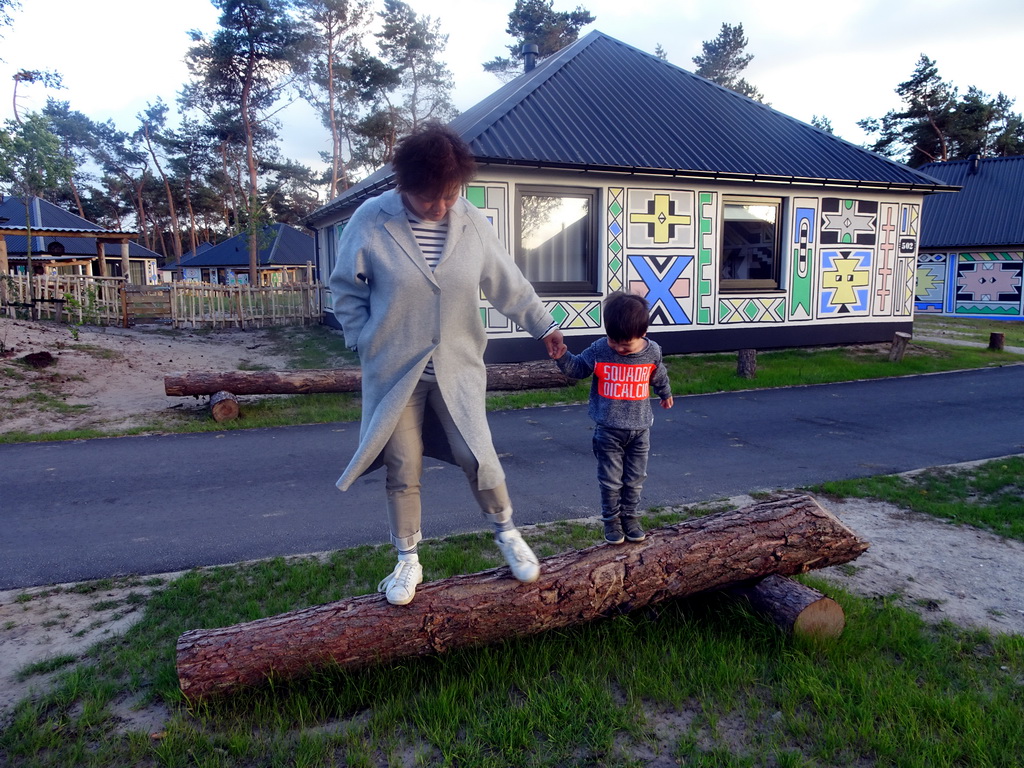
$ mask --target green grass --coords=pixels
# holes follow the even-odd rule
[[[990,367],[1024,362],[1024,355],[928,342],[912,344],[901,363],[888,362],[888,346],[880,345],[792,349],[758,352],[756,379],[744,379],[736,375],[737,359],[735,353],[675,355],[665,359],[674,395],[678,396],[743,390],[832,383]],[[500,410],[569,403],[586,402],[591,382],[585,380],[571,387],[510,393],[497,393],[489,396],[489,409]]]
[[[917,315],[914,320],[914,336],[938,336],[961,341],[965,341],[988,345],[991,332],[1003,333],[1005,337],[1005,345],[1010,347],[1024,348],[1024,322],[1007,320],[993,320],[957,317],[947,317],[924,315]]]
[[[860,345],[759,352],[756,379],[737,377],[735,353],[676,355],[665,359],[676,396],[739,390],[817,384],[999,366],[1024,362],[1024,355],[932,342],[914,342],[900,363],[889,362],[887,345]],[[242,397],[240,419],[219,423],[212,421],[204,400],[183,400],[180,411],[161,413],[145,425],[119,430],[85,429],[45,433],[15,432],[0,434],[0,443],[64,440],[161,433],[198,433],[240,429],[358,421],[360,414],[359,394],[319,394],[294,396]],[[322,326],[268,328],[270,352],[288,357],[288,367],[295,369],[327,369],[357,363],[338,331]],[[488,410],[504,410],[586,402],[591,384],[587,380],[570,387],[516,392],[497,392],[488,394]],[[1007,346],[1024,345],[1024,322],[1019,324],[951,318],[915,319],[916,333],[938,332],[936,322],[965,334],[983,335],[986,343],[989,326],[1007,329]],[[61,408],[57,399],[49,399],[39,407]],[[244,367],[259,370],[262,366],[252,362]]]
[[[1024,747],[1024,638],[927,623],[888,599],[861,599],[808,576],[807,581],[838,599],[847,616],[845,632],[835,641],[807,641],[784,634],[724,594],[710,594],[500,644],[355,671],[320,669],[307,678],[243,691],[226,699],[190,708],[181,700],[174,669],[174,641],[185,629],[222,626],[370,592],[392,565],[392,548],[363,546],[319,558],[302,558],[193,571],[153,593],[142,618],[125,636],[98,644],[79,660],[60,657],[25,669],[22,676],[53,675],[49,691],[20,705],[0,723],[0,764],[7,766],[461,766],[643,766],[652,760],[689,766],[921,766],[1017,766]],[[937,472],[925,482],[930,499],[963,498],[967,506],[1019,492],[1020,465],[999,461],[952,473]],[[428,581],[498,564],[490,535],[480,533],[423,542],[420,554]],[[599,538],[596,525],[561,521],[540,527],[533,542],[540,556],[590,545]],[[665,524],[710,511],[705,505],[681,510],[651,510],[649,524]],[[158,723],[158,739],[131,723],[133,716]],[[844,493],[872,490],[875,478],[844,484]]]
[[[1024,456],[1015,456],[986,463],[978,468],[934,468],[911,474],[878,476],[862,480],[825,482],[816,488],[819,492],[845,497],[872,498],[890,502],[904,508],[931,514],[954,523],[965,523],[1006,537],[1024,541]]]

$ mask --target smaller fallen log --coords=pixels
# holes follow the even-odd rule
[[[237,398],[233,393],[226,391],[219,391],[211,396],[210,402],[211,414],[214,420],[219,423],[236,419],[239,414],[239,404]]]
[[[361,391],[361,372],[359,368],[346,369],[312,369],[306,370],[213,372],[197,371],[175,372],[164,377],[165,393],[169,396],[191,396],[212,395],[223,390],[238,395],[297,394],[356,392]],[[499,364],[487,366],[487,390],[517,390],[560,387],[572,385],[576,381],[563,375],[552,360],[542,360],[513,364]]]
[[[775,574],[788,575],[851,561],[869,546],[809,494],[786,496],[652,530],[645,542],[619,547],[599,545],[542,559],[540,579],[528,585],[515,581],[507,566],[422,584],[409,606],[391,606],[382,594],[369,594],[223,628],[190,630],[181,635],[177,644],[177,669],[182,693],[190,699],[221,695],[273,678],[284,679],[302,676],[321,666],[354,668],[531,635],[637,609],[672,598],[726,588]]]
[[[747,600],[755,611],[768,617],[783,631],[800,636],[822,638],[834,638],[840,636],[845,626],[845,613],[838,603],[817,590],[788,578],[773,574],[756,583],[738,586],[729,590],[731,594]]]

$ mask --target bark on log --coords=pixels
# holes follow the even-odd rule
[[[526,636],[704,591],[720,589],[773,574],[788,575],[851,561],[869,546],[809,495],[791,495],[653,530],[642,544],[617,547],[599,545],[542,559],[540,579],[529,585],[515,581],[506,567],[421,584],[411,605],[391,606],[381,594],[369,594],[224,628],[191,630],[180,636],[177,645],[177,668],[182,692],[191,699],[220,695],[272,678],[293,678],[325,665],[353,668],[404,658],[443,653],[457,647],[486,644],[516,636]]]
[[[793,580],[779,575],[772,575],[754,584],[737,586],[729,591],[733,594],[747,600],[755,611],[766,615],[779,627],[785,631],[797,635],[822,638],[835,638],[841,634],[845,626],[845,613],[840,605],[817,590]]]
[[[896,332],[893,338],[888,358],[889,362],[902,362],[907,346],[912,337],[911,334],[904,332]]]
[[[226,391],[219,391],[211,396],[210,403],[211,413],[214,420],[219,423],[236,419],[239,414],[239,404],[237,398],[232,392]]]
[[[207,372],[199,371],[175,372],[164,377],[165,393],[169,396],[191,396],[210,395],[223,390],[239,395],[334,393],[345,392],[358,392],[361,388],[361,371],[357,368],[347,369]],[[543,360],[513,364],[492,365],[487,367],[487,390],[516,390],[559,387],[571,385],[575,381],[563,375],[552,360]]]
[[[1005,334],[1001,332],[991,332],[989,342],[988,349],[994,351],[1004,351],[1005,347]]]

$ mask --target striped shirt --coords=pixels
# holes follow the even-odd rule
[[[407,217],[417,243],[430,269],[434,271],[442,256],[448,233],[448,217],[436,222],[422,220],[407,211]],[[428,362],[421,378],[428,380],[437,380],[432,359]]]

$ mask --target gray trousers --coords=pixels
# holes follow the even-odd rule
[[[412,550],[422,538],[421,527],[421,481],[423,462],[423,428],[425,407],[429,405],[439,418],[456,461],[466,476],[472,491],[483,514],[497,529],[511,525],[512,507],[507,488],[504,483],[493,489],[481,490],[477,487],[478,462],[454,422],[446,405],[436,382],[420,381],[416,386],[398,421],[395,430],[382,451],[382,457],[387,473],[386,481],[387,503],[391,540],[399,551]]]

